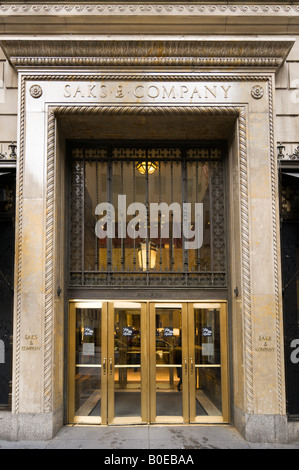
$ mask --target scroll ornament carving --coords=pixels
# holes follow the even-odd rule
[[[21,11],[23,15],[29,14],[34,15],[43,13],[62,14],[89,14],[89,15],[109,12],[111,14],[125,13],[130,14],[146,13],[151,14],[157,13],[161,14],[165,13],[178,12],[182,14],[196,13],[209,14],[213,14],[217,13],[222,14],[242,14],[258,15],[262,13],[270,14],[274,13],[279,14],[293,14],[299,11],[299,5],[286,5],[282,4],[274,5],[270,2],[265,5],[256,5],[252,4],[246,5],[234,5],[226,4],[226,5],[202,3],[198,4],[174,3],[154,3],[136,4],[128,2],[127,4],[121,3],[108,4],[102,3],[98,4],[91,2],[87,2],[83,5],[78,3],[65,5],[59,1],[54,2],[43,2],[42,4],[38,2],[33,2],[29,4],[21,1],[19,5],[14,3],[13,5],[5,4],[0,6],[0,10],[2,14],[9,14]]]

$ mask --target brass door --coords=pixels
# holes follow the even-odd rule
[[[147,344],[146,303],[130,302],[71,302],[69,314],[69,368],[68,381],[69,385],[68,416],[69,423],[94,424],[125,424],[143,423],[148,421],[148,412],[147,395],[148,391],[147,372]]]
[[[218,423],[229,422],[227,335],[226,302],[202,302],[198,303],[176,302],[137,302],[133,301],[101,302],[70,302],[69,329],[69,384],[68,423],[101,424],[182,423]]]
[[[207,423],[221,423],[229,421],[228,365],[227,348],[227,330],[226,307],[226,303],[189,303],[188,306],[188,365],[190,422]]]
[[[68,366],[68,422],[72,423],[97,424],[107,424],[107,312],[108,304],[104,302],[71,302],[69,309],[69,343]]]
[[[227,361],[227,338],[226,303],[167,303],[150,303],[150,423],[212,423],[229,422]]]
[[[148,422],[148,403],[147,405],[148,382],[147,378],[148,374],[147,335],[146,303],[130,302],[112,302],[108,304],[108,424],[135,424]]]

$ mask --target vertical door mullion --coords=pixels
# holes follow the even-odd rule
[[[190,418],[190,422],[195,422],[196,414],[196,399],[195,394],[196,386],[195,388],[196,383],[195,352],[194,324],[194,308],[193,304],[189,303],[188,306],[188,342],[189,364],[189,400]]]
[[[149,419],[150,423],[156,422],[156,346],[155,335],[156,331],[155,324],[155,304],[150,302],[149,307],[149,359],[150,357],[149,366],[149,403],[150,407],[149,414]]]
[[[69,308],[69,337],[68,360],[68,423],[73,423],[75,414],[75,367],[76,345],[76,326],[75,305],[72,303],[70,303]]]
[[[220,303],[220,337],[221,359],[221,382],[222,404],[222,413],[224,422],[229,422],[229,394],[228,371],[228,352],[227,341],[228,337],[227,328],[227,305],[224,303]]]
[[[141,418],[143,423],[147,423],[149,418],[149,411],[148,413],[149,405],[148,395],[149,385],[149,372],[148,367],[149,363],[148,356],[149,358],[148,349],[149,344],[148,331],[148,308],[149,304],[143,303],[141,305],[141,369]]]
[[[183,419],[184,423],[189,423],[189,392],[188,394],[189,386],[189,362],[188,341],[189,343],[188,334],[188,304],[183,302],[182,307],[182,377],[183,411]]]
[[[114,306],[113,302],[109,302],[108,304],[107,333],[108,348],[107,365],[107,384],[108,416],[108,424],[112,424],[114,417],[115,413],[114,408]]]
[[[107,411],[108,389],[108,382],[107,384],[108,376],[108,339],[107,330],[108,310],[108,306],[107,302],[102,304],[102,314],[101,337],[101,342],[102,346],[101,355],[101,414],[102,424],[107,424]]]

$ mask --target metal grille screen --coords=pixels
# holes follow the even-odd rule
[[[77,144],[71,148],[71,161],[72,173],[71,180],[70,263],[70,286],[107,286],[208,287],[226,287],[225,206],[222,148],[202,148],[191,146],[154,147],[139,146],[81,146]],[[187,248],[186,244],[200,228],[201,246]],[[200,225],[195,222],[195,206],[201,207]],[[145,208],[145,218],[140,217],[142,210],[137,212],[135,202]],[[99,236],[96,227],[100,223],[107,236]],[[107,202],[112,212],[96,210]],[[154,219],[152,207],[165,208],[155,213]],[[189,207],[188,219],[184,207]]]

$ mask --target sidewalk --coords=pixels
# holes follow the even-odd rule
[[[16,442],[0,441],[0,450],[5,449],[95,449],[118,450],[132,449],[136,451],[140,449],[161,450],[175,450],[218,449],[299,449],[299,442],[287,444],[268,444],[250,443],[244,440],[237,430],[232,426],[227,425],[215,426],[188,426],[160,426],[105,426],[101,427],[89,426],[64,426],[53,439],[46,441],[20,441]]]

